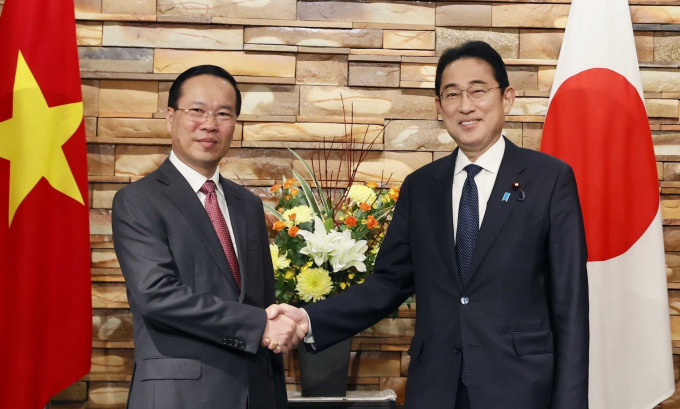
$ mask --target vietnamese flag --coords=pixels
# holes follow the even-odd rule
[[[0,161],[0,332],[0,408],[42,409],[51,397],[89,372],[92,334],[87,171],[83,110],[75,30],[74,0],[5,0],[0,19]]]
[[[594,409],[649,409],[673,394],[674,384],[663,238],[657,173],[651,133],[645,108],[628,2],[624,0],[573,0],[562,46],[543,132],[541,150],[567,162],[574,168],[584,217],[588,251],[588,270],[590,293],[590,345],[589,408]]]

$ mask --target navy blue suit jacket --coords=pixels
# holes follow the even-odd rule
[[[587,409],[589,331],[585,233],[575,179],[572,170],[566,163],[545,154],[517,147],[507,140],[504,155],[479,233],[466,284],[462,285],[457,271],[451,197],[455,159],[459,150],[408,175],[403,184],[395,213],[378,256],[374,273],[364,284],[352,287],[340,295],[307,306],[317,349],[321,350],[370,326],[394,310],[409,296],[415,293],[417,298],[415,333],[409,350],[410,362],[406,392],[406,408],[452,408],[456,395],[462,353],[465,357],[468,387],[472,409]],[[519,182],[525,195],[520,201],[520,192],[513,189],[513,182]]]

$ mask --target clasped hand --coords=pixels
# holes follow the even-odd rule
[[[276,353],[286,353],[297,346],[300,340],[304,339],[309,330],[309,326],[307,317],[304,311],[287,304],[273,304],[266,309],[267,313],[267,323],[263,335],[261,344]]]

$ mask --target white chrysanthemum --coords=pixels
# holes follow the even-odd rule
[[[318,217],[314,219],[314,233],[304,230],[300,230],[297,234],[305,238],[306,246],[301,249],[300,253],[312,257],[316,265],[320,266],[328,260],[330,253],[335,249],[332,240],[332,236],[328,235],[322,221]]]
[[[310,207],[303,205],[297,206],[285,211],[283,214],[284,219],[287,221],[292,221],[296,225],[308,222],[312,220],[314,216],[313,210]],[[295,214],[294,220],[290,220],[290,214]]]
[[[296,290],[303,301],[308,302],[313,302],[325,299],[328,294],[332,291],[332,281],[330,277],[329,272],[321,268],[303,268],[297,278]]]
[[[364,262],[366,258],[365,254],[368,248],[366,239],[357,241],[352,238],[349,229],[342,232],[333,231],[329,234],[332,236],[333,250],[330,254],[330,262],[333,268],[333,272],[341,271],[354,266],[358,271],[363,272],[367,270]]]
[[[275,244],[270,244],[269,246],[274,270],[280,270],[288,268],[290,264],[290,260],[286,258],[287,253],[282,254],[284,255],[279,255],[279,247]]]
[[[348,197],[352,200],[357,203],[366,203],[372,206],[376,199],[376,195],[373,189],[367,186],[363,185],[359,185],[353,184],[349,189],[348,193]]]

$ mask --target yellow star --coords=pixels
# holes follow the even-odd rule
[[[19,53],[13,92],[13,117],[0,123],[0,157],[10,160],[9,212],[9,226],[20,204],[43,177],[47,180],[52,187],[84,205],[82,196],[62,149],[62,145],[67,142],[81,124],[83,117],[83,106],[81,102],[49,107],[37,82],[20,51]]]

